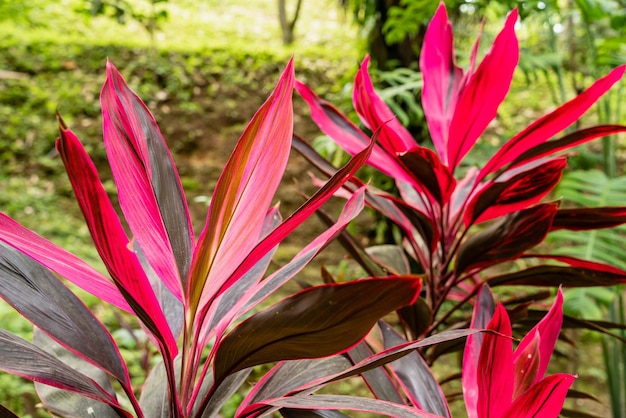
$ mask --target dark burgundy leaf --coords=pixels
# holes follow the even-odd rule
[[[42,383],[79,394],[112,405],[119,405],[113,397],[91,379],[61,362],[53,356],[32,344],[1,329],[0,330],[0,369],[27,379]]]
[[[609,286],[626,283],[626,275],[586,268],[545,265],[532,267],[518,272],[505,274],[488,279],[489,286],[510,285],[543,286],[585,287],[594,286]]]
[[[552,226],[552,230],[564,229],[573,230],[589,230],[614,227],[626,223],[626,207],[600,207],[592,208],[589,207],[585,208],[573,208],[559,209],[556,214]]]
[[[433,316],[432,310],[423,298],[419,298],[414,304],[401,308],[398,313],[402,322],[406,325],[413,335],[416,340],[432,324]]]
[[[406,404],[400,394],[398,387],[393,381],[385,368],[380,367],[365,372],[361,375],[376,398],[400,404]],[[358,363],[374,354],[370,347],[365,342],[361,342],[346,353],[354,364]]]
[[[466,226],[498,217],[523,209],[537,202],[553,189],[558,183],[561,178],[562,172],[566,165],[566,157],[558,157],[535,167],[531,167],[511,177],[491,183],[473,197],[464,216]]]
[[[557,210],[557,204],[542,204],[509,215],[477,234],[470,237],[461,247],[458,254],[455,269],[457,276],[464,272],[495,264],[518,257],[525,251],[543,241],[550,228],[554,216]]]
[[[94,416],[105,418],[114,418],[127,415],[107,404],[95,401],[86,397],[47,385],[34,382],[39,399],[47,410],[63,417],[84,417],[89,408],[93,411]],[[101,386],[111,397],[115,397],[115,392],[109,380],[109,376],[98,368],[75,355],[52,340],[39,329],[35,328],[33,336],[33,344],[50,354],[60,361],[85,375]]]
[[[423,147],[416,147],[404,153],[399,154],[399,158],[409,174],[414,181],[414,184],[418,190],[425,190],[442,206],[448,203],[456,185],[456,181],[447,167],[443,165],[438,156],[430,149]]]
[[[311,396],[296,396],[273,399],[262,402],[260,404],[283,407],[288,407],[302,409],[348,410],[374,413],[380,416],[390,416],[398,418],[419,418],[423,417],[434,418],[437,416],[403,405],[400,405],[380,400],[344,395],[313,395]]]
[[[389,197],[388,200],[395,205],[410,222],[431,250],[435,248],[439,239],[439,230],[433,225],[432,220],[420,211],[400,199]],[[406,225],[399,224],[410,237],[412,235],[412,231],[406,229]]]
[[[8,409],[2,405],[0,405],[0,418],[19,418],[18,416]]]
[[[18,311],[23,316],[71,351],[112,375],[129,388],[130,382],[127,370],[116,345],[108,331],[79,299],[61,283],[59,279],[43,266],[4,243],[0,243],[0,296]]]
[[[278,410],[282,416],[286,418],[338,418],[347,417],[349,416],[335,410],[308,410],[285,408]]]
[[[351,367],[351,363],[345,356],[339,355],[319,359],[307,360],[297,360],[281,362],[274,367],[256,384],[252,390],[246,397],[240,406],[238,412],[244,409],[247,405],[256,403],[266,399],[278,398],[288,394],[300,387],[310,382],[327,376],[331,376],[341,372]]]
[[[434,376],[429,366],[423,358],[421,354],[416,350],[402,358],[390,363],[389,366],[393,373],[398,379],[405,392],[414,405],[427,412],[447,417],[451,416],[445,397],[442,390]],[[407,343],[390,325],[383,321],[379,321],[379,326],[381,330],[385,349]]]
[[[228,375],[245,368],[274,361],[323,357],[344,351],[360,341],[380,317],[415,301],[421,289],[421,280],[415,276],[401,277],[368,279],[334,285],[326,285],[308,289],[282,301],[266,310],[254,315],[239,325],[221,341],[215,357],[214,378],[219,383]]]

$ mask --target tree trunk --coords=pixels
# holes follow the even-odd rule
[[[296,23],[298,19],[301,8],[302,0],[297,0],[296,6],[293,17],[290,21],[287,16],[286,4],[286,0],[278,0],[278,13],[282,36],[282,40],[284,45],[290,45],[294,42],[295,38],[294,32]]]

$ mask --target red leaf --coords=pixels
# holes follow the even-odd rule
[[[25,254],[68,280],[82,289],[94,295],[100,299],[131,313],[132,309],[114,284],[96,270],[77,257],[19,224],[4,214],[0,212],[0,240]]]
[[[130,250],[130,244],[122,225],[99,179],[96,168],[76,136],[62,126],[61,135],[57,142],[57,149],[64,163],[72,186],[99,254],[116,285],[136,314],[158,340],[165,356],[173,359],[177,352],[176,343],[163,312],[135,253]]]
[[[550,228],[552,221],[557,209],[557,204],[542,204],[509,215],[468,239],[463,243],[458,254],[455,269],[457,275],[463,272],[481,268],[519,257],[522,253],[543,241]]]
[[[478,176],[477,181],[481,180],[487,175],[496,171],[519,157],[528,151],[547,141],[553,136],[566,128],[581,117],[596,101],[618,81],[622,78],[626,66],[620,66],[613,70],[606,76],[596,81],[592,86],[576,97],[533,123],[506,143],[489,161],[483,168]]]
[[[517,362],[526,362],[527,360],[523,358],[525,354],[538,355],[538,363],[534,380],[529,383],[535,383],[541,380],[544,376],[547,370],[549,362],[553,352],[561,330],[563,319],[562,304],[563,306],[563,296],[560,288],[553,305],[546,316],[522,339],[516,350],[514,357],[514,361],[517,369]],[[534,343],[536,332],[538,336],[538,346],[535,350],[526,348]]]
[[[525,344],[517,347],[514,356],[514,387],[513,400],[519,396],[534,384],[536,380],[542,379],[538,372],[541,357],[539,348],[540,344],[540,334],[536,329],[528,333],[524,338]],[[548,358],[552,354],[550,352]]]
[[[372,131],[380,130],[379,141],[383,148],[391,155],[406,151],[418,145],[411,135],[404,127],[382,99],[375,92],[368,72],[369,56],[366,56],[356,74],[354,83],[353,104],[364,125]]]
[[[239,140],[218,181],[213,194],[207,220],[194,251],[192,268],[187,291],[188,301],[188,313],[195,314],[199,305],[204,305],[209,300],[214,299],[231,274],[257,244],[262,229],[265,216],[284,173],[290,150],[293,127],[292,95],[294,79],[293,61],[290,61],[271,95],[254,116]],[[260,259],[261,255],[250,267]]]
[[[511,163],[511,168],[520,164],[525,164],[531,161],[553,154],[558,151],[576,146],[600,137],[617,134],[626,131],[626,126],[618,125],[601,125],[576,131],[568,134],[559,139],[542,143],[528,150],[518,157]]]
[[[537,166],[524,167],[520,173],[514,172],[500,178],[495,182],[490,183],[472,198],[464,215],[464,221],[466,226],[499,217],[515,211],[521,210],[539,201],[551,191],[559,182],[567,162],[566,157],[557,157]]]
[[[443,165],[436,154],[428,148],[420,147],[414,147],[408,151],[399,155],[399,158],[412,178],[412,184],[419,190],[425,190],[442,206],[448,203],[453,192],[456,186],[456,181],[447,167]]]
[[[463,355],[462,372],[462,380],[463,396],[469,418],[474,418],[478,417],[477,413],[478,397],[478,386],[477,382],[478,362],[484,337],[483,333],[468,335]],[[483,285],[479,292],[474,306],[470,328],[475,329],[485,329],[493,316],[495,308],[495,302],[488,285]]]
[[[463,70],[456,66],[453,39],[452,27],[448,19],[445,4],[441,2],[425,33],[422,50],[420,56],[420,70],[423,76],[422,104],[433,143],[442,161],[449,166],[448,143],[450,126],[456,109],[463,76]]]
[[[498,303],[493,317],[488,325],[487,329],[495,331],[500,334],[485,333],[481,349],[477,369],[478,403],[477,408],[478,416],[482,418],[494,418],[502,416],[502,412],[509,406],[512,400],[513,386],[512,374],[513,376],[512,339],[507,337],[512,335],[511,325],[505,309],[502,305]]]
[[[568,374],[556,374],[547,377],[533,386],[521,396],[517,398],[507,410],[500,415],[509,418],[530,418],[534,417],[549,418],[557,418],[562,408],[568,390],[576,377]]]
[[[351,155],[355,155],[363,149],[369,143],[370,139],[345,116],[338,110],[328,102],[318,97],[310,88],[300,81],[296,81],[295,86],[296,90],[306,102],[310,109],[312,119],[324,133],[334,140],[338,145]],[[375,145],[371,155],[368,161],[368,164],[385,174],[398,180],[409,181],[410,177],[403,170],[393,156],[389,154],[380,145]]]
[[[107,78],[101,92],[104,138],[104,142],[112,172],[118,191],[120,205],[135,239],[139,244],[149,263],[166,286],[180,301],[183,297],[182,281],[186,281],[190,263],[193,234],[186,201],[178,174],[166,144],[153,117],[139,97],[130,89],[123,78],[112,64],[107,62]]]
[[[518,14],[516,9],[508,15],[504,28],[496,38],[492,47],[462,90],[459,96],[454,115],[451,122],[448,145],[448,165],[452,170],[458,165],[496,115],[498,107],[508,93],[515,68],[519,58],[519,48],[514,29]]]

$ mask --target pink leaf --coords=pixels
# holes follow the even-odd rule
[[[324,133],[330,137],[342,148],[351,155],[354,155],[361,151],[369,142],[369,138],[346,117],[338,110],[328,102],[318,97],[310,88],[300,81],[296,81],[295,87],[297,91],[306,102],[310,109],[312,119]],[[395,179],[399,180],[410,181],[410,177],[407,175],[396,161],[393,156],[389,154],[380,145],[375,145],[369,160],[368,164],[385,174]]]
[[[482,333],[468,335],[463,355],[462,380],[463,396],[469,418],[477,418],[478,392],[477,373],[478,361],[484,337]],[[488,286],[484,285],[479,292],[474,306],[470,328],[475,329],[482,329],[486,328],[492,317],[495,308],[493,296]]]
[[[364,125],[372,131],[380,130],[379,141],[383,148],[391,155],[414,148],[417,144],[409,132],[404,127],[382,99],[376,94],[368,72],[369,56],[366,56],[356,74],[354,84],[353,103],[356,110]]]
[[[623,76],[626,66],[620,66],[613,70],[606,76],[596,81],[592,86],[576,97],[533,123],[506,143],[489,161],[483,168],[479,174],[477,181],[481,180],[487,175],[501,168],[506,164],[510,163],[529,150],[547,141],[559,132],[565,129],[577,120],[605,93]]]
[[[492,47],[465,86],[459,96],[458,101],[450,127],[449,140],[447,145],[448,153],[448,166],[452,169],[456,167],[467,153],[474,145],[479,137],[496,115],[498,107],[507,95],[519,57],[519,49],[514,27],[517,20],[517,10],[513,10],[507,18],[504,28],[496,38]]]
[[[415,147],[410,150],[398,156],[406,168],[406,171],[412,175],[412,184],[419,190],[425,190],[442,206],[448,203],[456,185],[456,181],[452,174],[446,166],[442,164],[438,156],[430,149],[423,147]]]
[[[97,249],[106,267],[118,288],[137,315],[162,345],[162,353],[173,359],[177,352],[176,343],[163,312],[135,253],[129,249],[130,244],[122,225],[99,179],[96,168],[76,136],[62,125],[60,137],[57,141],[57,149],[64,163],[71,183]]]
[[[556,374],[547,377],[533,386],[513,402],[510,407],[502,412],[501,416],[508,418],[531,418],[535,417],[548,418],[557,418],[561,412],[566,395],[569,388],[576,377],[568,374]]]
[[[477,409],[479,418],[493,418],[502,416],[502,412],[509,406],[512,400],[513,386],[512,373],[513,375],[512,341],[510,337],[512,333],[509,317],[504,307],[498,303],[493,317],[486,328],[502,335],[489,333],[484,336],[477,368],[478,402]]]
[[[539,364],[537,368],[536,377],[533,383],[537,382],[542,379],[545,374],[561,330],[563,319],[562,304],[563,306],[563,296],[560,287],[554,304],[547,314],[522,340],[516,350],[514,357],[515,364],[525,360],[521,358],[529,345],[533,344],[534,336],[536,332],[539,336]]]
[[[536,330],[532,330],[523,338],[526,342],[522,347],[521,343],[516,350],[514,356],[514,390],[513,397],[514,399],[518,397],[535,383],[535,381],[541,379],[538,373],[540,362],[540,333]]]
[[[118,191],[120,205],[131,230],[150,264],[167,287],[178,299],[182,300],[182,281],[186,279],[190,263],[193,238],[191,223],[181,183],[167,146],[153,117],[139,97],[131,89],[110,61],[107,65],[107,78],[101,93],[104,139],[109,162]]]
[[[19,224],[4,214],[0,212],[0,240],[15,248],[86,291],[94,295],[100,299],[131,313],[132,309],[114,284],[96,270],[77,257]]]
[[[449,166],[448,151],[448,144],[450,125],[452,121],[457,104],[463,73],[462,69],[456,66],[455,59],[452,27],[448,19],[445,6],[442,1],[427,29],[420,57],[420,69],[423,75],[424,83],[422,93],[422,104],[433,143],[442,161]]]
[[[216,297],[218,291],[234,270],[247,256],[259,239],[265,216],[281,179],[288,159],[293,131],[292,95],[294,79],[293,61],[290,61],[272,94],[256,113],[240,139],[216,185],[213,195],[206,225],[202,232],[194,252],[192,270],[187,291],[190,314],[194,314],[204,293],[204,298]]]

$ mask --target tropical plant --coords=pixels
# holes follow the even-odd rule
[[[107,64],[107,77],[101,95],[105,147],[117,189],[124,224],[106,193],[94,165],[78,139],[59,116],[60,132],[57,147],[96,247],[112,280],[75,256],[0,213],[0,296],[37,327],[31,343],[0,329],[0,369],[34,381],[44,407],[57,416],[137,417],[213,417],[247,379],[253,366],[279,361],[323,357],[345,351],[359,342],[382,315],[414,302],[421,289],[421,280],[414,276],[373,278],[342,284],[308,288],[256,313],[249,313],[306,265],[363,207],[363,190],[357,191],[344,206],[340,221],[312,241],[286,265],[264,278],[276,246],[330,197],[367,159],[374,143],[366,148],[284,222],[272,201],[287,162],[292,136],[293,63],[289,63],[270,98],[261,106],[239,140],[215,187],[204,228],[196,241],[181,183],[171,156],[154,118],[111,63]],[[124,311],[136,317],[159,354],[141,390],[132,384],[128,368],[112,335],[74,293],[57,276],[64,278],[109,304],[111,309]],[[268,408],[293,390],[288,381],[279,381],[249,395],[243,403],[254,410]],[[349,367],[333,356],[336,365],[328,374],[350,375]],[[326,376],[312,373],[302,383]],[[291,369],[295,373],[307,361],[299,361]],[[16,416],[3,408],[2,417]]]
[[[622,125],[599,125],[568,133],[556,139],[552,138],[573,124],[623,76],[625,66],[616,68],[571,100],[539,119],[504,143],[490,159],[478,167],[469,165],[465,159],[497,114],[498,107],[507,95],[519,55],[519,48],[514,29],[518,12],[512,12],[481,63],[477,61],[478,41],[472,52],[469,67],[465,72],[455,64],[452,29],[442,3],[427,29],[420,60],[423,83],[422,103],[434,149],[419,145],[403,127],[374,89],[368,73],[368,57],[363,62],[355,77],[353,103],[365,128],[379,131],[378,141],[367,163],[396,181],[399,197],[368,187],[366,203],[396,223],[402,231],[401,246],[366,251],[346,235],[341,241],[367,272],[385,271],[406,274],[411,270],[423,274],[425,294],[413,307],[401,310],[405,334],[413,338],[428,336],[467,323],[462,308],[472,301],[481,288],[507,285],[568,287],[607,286],[626,282],[626,272],[617,266],[580,257],[562,255],[541,246],[548,234],[558,230],[589,231],[616,226],[625,222],[624,207],[562,207],[555,201],[541,202],[559,183],[569,155],[559,152],[594,139],[626,131]],[[354,154],[369,140],[367,135],[329,103],[320,98],[305,84],[297,81],[296,89],[309,105],[313,119],[324,133],[350,154]],[[335,169],[318,157],[302,139],[296,139],[296,148],[325,173],[332,174]],[[546,298],[545,291],[518,293],[507,301],[510,307]],[[442,354],[441,348],[422,353],[429,364]],[[353,180],[347,187],[351,191],[361,183]]]

